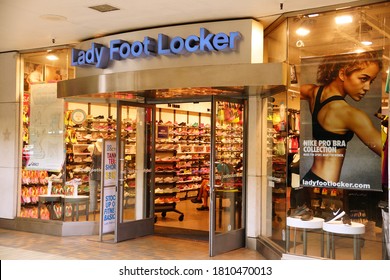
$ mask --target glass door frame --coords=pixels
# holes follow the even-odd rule
[[[117,208],[115,236],[115,242],[118,242],[143,236],[154,234],[154,184],[155,152],[155,128],[156,106],[152,104],[148,104],[117,100],[117,129],[116,134],[117,156]],[[150,160],[150,172],[149,183],[145,175],[143,190],[143,194],[142,196],[145,204],[142,211],[143,211],[144,218],[136,220],[124,221],[122,216],[124,205],[123,206],[124,183],[124,172],[122,172],[125,154],[125,145],[121,138],[122,124],[122,108],[126,106],[138,108],[151,109],[150,134],[150,148],[147,141],[145,141],[143,149],[144,151],[143,155],[137,155],[145,157],[145,161]],[[145,135],[147,136],[146,131],[148,128],[145,121]],[[150,159],[147,159],[148,154],[150,155]],[[149,190],[147,184],[149,184]],[[145,189],[148,193],[145,193]]]
[[[246,176],[247,132],[248,117],[247,110],[247,98],[237,98],[222,96],[212,96],[211,139],[210,170],[210,208],[209,217],[210,221],[209,228],[209,253],[211,257],[226,252],[236,249],[241,248],[245,246],[246,230]],[[244,109],[242,113],[243,127],[243,155],[242,162],[243,166],[242,177],[242,197],[241,201],[242,205],[241,218],[241,227],[233,230],[222,233],[216,233],[217,221],[216,212],[217,214],[216,194],[215,192],[216,172],[214,167],[216,163],[216,134],[217,126],[216,128],[217,120],[217,102],[228,102],[243,105]]]

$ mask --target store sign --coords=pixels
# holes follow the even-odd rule
[[[96,43],[92,43],[89,50],[72,49],[71,58],[71,66],[94,66],[97,68],[107,68],[110,62],[114,60],[134,59],[142,57],[147,57],[159,55],[181,55],[191,53],[201,53],[217,51],[232,51],[236,49],[241,36],[240,32],[220,33],[214,34],[209,32],[206,28],[200,28],[199,36],[195,35],[191,35],[186,38],[178,36],[171,38],[164,34],[159,34],[157,39],[145,36],[143,41],[138,41],[130,42],[118,39],[110,41],[109,47]]]

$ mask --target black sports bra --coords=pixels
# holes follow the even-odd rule
[[[339,134],[328,131],[323,128],[318,121],[318,113],[324,106],[330,102],[337,100],[341,100],[346,101],[342,96],[333,96],[327,99],[321,103],[320,101],[323,89],[323,86],[321,86],[318,91],[317,94],[314,107],[312,114],[312,124],[313,138],[317,140],[331,140],[332,142],[332,146],[338,148],[344,148],[346,147],[346,143],[350,141],[354,136],[354,132],[349,130],[344,134]],[[340,140],[342,142],[335,142],[332,140]],[[333,143],[340,143],[340,145],[337,144],[333,145]],[[344,141],[345,145],[341,145]]]

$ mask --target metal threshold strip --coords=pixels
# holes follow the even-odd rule
[[[151,92],[166,89],[207,88],[223,89],[245,87],[274,86],[285,86],[287,83],[287,76],[288,70],[286,63],[263,63],[261,64],[238,64],[184,67],[161,69],[155,69],[124,72],[106,74],[79,78],[58,82],[57,95],[58,98],[84,97],[108,93],[116,93],[120,92],[133,93],[142,93],[144,97]],[[198,89],[198,94],[202,91]]]

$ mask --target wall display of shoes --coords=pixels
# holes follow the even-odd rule
[[[125,178],[124,185],[124,208],[130,208],[134,207],[135,203],[135,183],[136,175],[135,171],[136,167],[135,161],[136,157],[136,146],[135,135],[136,131],[135,128],[135,124],[128,122],[123,132],[122,130],[122,135],[124,135],[126,140],[125,147],[125,156],[124,167],[125,171],[124,180]]]
[[[41,219],[49,219],[54,217],[50,217],[51,205],[45,204],[38,210],[39,195],[58,194],[63,194],[64,191],[63,186],[63,176],[61,172],[50,172],[47,170],[29,170],[25,169],[29,156],[30,150],[29,152],[30,137],[29,133],[30,119],[30,95],[29,88],[23,93],[23,104],[22,117],[23,131],[22,138],[23,142],[22,159],[22,174],[20,190],[21,195],[20,202],[21,203],[19,217],[28,218],[38,218],[39,215]]]
[[[163,217],[170,211],[177,212],[179,214],[179,221],[183,220],[184,214],[177,210],[176,206],[180,201],[195,197],[197,196],[200,185],[203,179],[208,179],[210,171],[210,125],[201,122],[201,116],[198,121],[192,123],[182,122],[179,123],[170,121],[164,122],[161,120],[157,122],[156,127],[155,190],[155,213],[161,212]],[[168,115],[173,121],[175,118],[175,111]],[[209,113],[205,118],[210,121]]]
[[[242,130],[242,125],[227,124],[229,125],[221,125],[217,124],[216,137],[216,160],[235,166],[242,160],[243,147]]]
[[[57,173],[45,171],[29,170],[23,169],[22,172],[21,200],[21,210],[19,216],[26,218],[38,218],[38,204],[40,195],[57,194],[63,194],[64,190],[62,184],[62,173]],[[46,204],[40,208],[40,215],[41,219],[50,219],[49,211],[51,206]]]
[[[286,204],[282,201],[286,199],[287,194],[286,190],[287,182],[287,138],[288,140],[287,124],[282,115],[284,114],[284,109],[275,102],[275,98],[269,97],[267,100],[267,128],[266,135],[267,147],[266,151],[267,155],[267,164],[268,184],[272,189],[272,217],[274,221],[280,222],[284,219],[283,214],[287,211],[282,207]]]
[[[177,144],[173,144],[172,135],[172,129],[170,126],[166,126],[169,132],[164,137],[164,141],[160,140],[156,141],[155,175],[155,213],[161,213],[164,218],[167,212],[176,212],[180,214],[179,219],[185,215],[176,209],[176,205],[180,200],[177,194],[181,191],[176,186],[176,182],[179,182],[179,177],[175,175],[177,174],[176,165],[179,160],[177,157],[177,150],[180,146]]]
[[[166,137],[157,137],[156,144],[156,194],[160,185],[172,185],[177,192],[176,197],[183,200],[196,196],[201,182],[204,178],[208,178],[209,174],[210,156],[210,127],[203,124],[196,123],[189,125],[183,122],[179,124],[173,124],[170,122],[163,123],[161,120],[157,125],[157,131],[159,131],[159,127],[163,126],[167,131]]]
[[[78,195],[89,195],[89,174],[91,169],[92,159],[92,152],[87,148],[98,139],[111,139],[115,137],[116,125],[116,121],[111,117],[106,118],[102,115],[94,116],[85,114],[85,118],[75,120],[75,115],[78,116],[81,114],[74,114],[74,112],[81,112],[82,110],[78,109],[65,111],[65,121],[66,131],[65,142],[67,147],[66,152],[66,180],[80,179],[82,183],[78,189]]]

